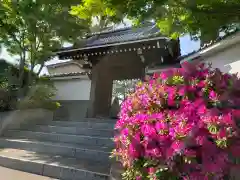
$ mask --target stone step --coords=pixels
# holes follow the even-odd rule
[[[110,138],[85,136],[81,135],[71,135],[67,134],[51,133],[27,131],[13,130],[9,130],[4,133],[4,137],[13,137],[29,139],[33,139],[41,141],[61,142],[68,143],[78,144],[85,145],[91,145],[97,147],[114,147],[114,143]]]
[[[93,122],[89,121],[85,122],[67,121],[52,121],[47,123],[49,124],[47,125],[56,126],[71,127],[88,128],[100,129],[113,130],[114,128],[115,123],[101,122]],[[41,125],[43,124],[39,124],[37,125]]]
[[[26,131],[27,133],[23,132],[25,131],[9,130],[3,134],[3,138],[12,139],[17,138],[17,139],[34,141],[41,142],[51,143],[56,144],[62,145],[70,147],[82,148],[87,149],[98,150],[106,152],[111,152],[114,146],[111,145],[111,146],[100,145],[88,143],[80,142],[74,142],[74,138],[67,142],[62,141],[58,140],[62,137],[58,137],[58,134],[51,133],[47,133],[37,132]],[[49,134],[53,134],[54,135],[49,135]],[[74,135],[69,135],[72,136],[76,136]],[[63,135],[62,133],[61,136]],[[63,138],[62,140],[64,140]],[[30,135],[32,136],[29,136]],[[57,136],[54,136],[55,135]]]
[[[102,118],[79,118],[81,119],[77,119],[74,121],[72,122],[94,122],[97,123],[95,122],[102,123],[111,123],[115,124],[117,120],[116,119]]]
[[[49,133],[58,133],[65,134],[82,135],[94,136],[103,137],[107,137],[111,138],[115,135],[114,134],[113,130],[103,129],[95,129],[89,128],[71,127],[55,126],[47,125],[39,125],[34,128],[34,131],[37,131]]]
[[[95,162],[89,163],[91,162],[80,159],[69,158],[58,156],[49,155],[36,153],[37,152],[16,149],[8,148],[0,149],[0,165],[9,168],[26,172],[59,179],[64,180],[108,180],[109,178],[110,167],[104,164],[99,164]]]
[[[73,144],[59,143],[47,142],[37,141],[25,139],[14,139],[0,138],[0,148],[11,148],[24,150],[37,152],[38,153],[44,153],[53,155],[57,155],[75,158],[79,158],[91,161],[93,161],[101,163],[110,164],[110,160],[109,157],[110,153],[108,152],[97,149],[98,150],[94,149],[80,147]]]

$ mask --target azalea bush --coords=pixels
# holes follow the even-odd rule
[[[128,97],[122,104],[119,118],[115,127],[119,132],[114,138],[116,146],[113,152],[113,156],[117,157],[124,167],[125,171],[122,177],[128,180],[189,180],[211,180],[230,179],[230,171],[235,168],[239,168],[240,146],[239,126],[240,114],[240,82],[236,75],[225,74],[204,64],[195,65],[188,63],[184,63],[181,68],[167,70],[159,74],[155,74],[144,82],[140,82],[136,87],[135,92]]]

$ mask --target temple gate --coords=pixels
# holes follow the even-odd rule
[[[159,28],[152,24],[145,24],[138,28],[126,28],[113,31],[108,31],[90,35],[86,38],[84,43],[79,47],[74,47],[62,49],[57,52],[59,59],[72,59],[80,62],[86,70],[90,72],[91,83],[90,102],[88,113],[88,117],[108,117],[112,98],[112,91],[113,81],[117,80],[136,79],[144,79],[147,68],[152,67],[161,66],[178,63],[177,57],[180,55],[179,42],[178,40],[172,40],[166,37],[163,37],[159,32]]]

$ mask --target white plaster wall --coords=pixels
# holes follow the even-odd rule
[[[80,79],[68,79],[54,80],[54,84],[57,90],[57,93],[54,99],[55,100],[89,100],[90,98],[90,92],[91,84],[91,80],[78,78]]]
[[[205,61],[206,62],[210,62],[212,63],[212,67],[217,68],[219,68],[222,72],[229,73],[238,73],[239,78],[240,76],[240,43],[239,43],[221,51],[211,55],[208,57],[204,57]]]

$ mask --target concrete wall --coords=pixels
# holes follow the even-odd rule
[[[59,101],[61,105],[61,107],[54,112],[54,120],[61,121],[77,121],[81,119],[81,118],[85,118],[87,115],[87,113],[89,105],[89,100],[62,100],[64,101]]]
[[[229,73],[239,73],[238,75],[240,78],[240,43],[228,47],[228,48],[216,53],[209,55],[211,56],[205,57],[204,56],[204,60],[206,63],[208,62],[212,63],[212,67],[217,68],[219,68],[222,72]]]
[[[54,100],[63,101],[68,100],[75,100],[73,101],[80,100],[89,100],[90,96],[91,82],[88,78],[78,78],[74,79],[70,78],[65,78],[67,79],[54,79],[54,84],[57,90],[57,93],[55,97],[54,96]]]

